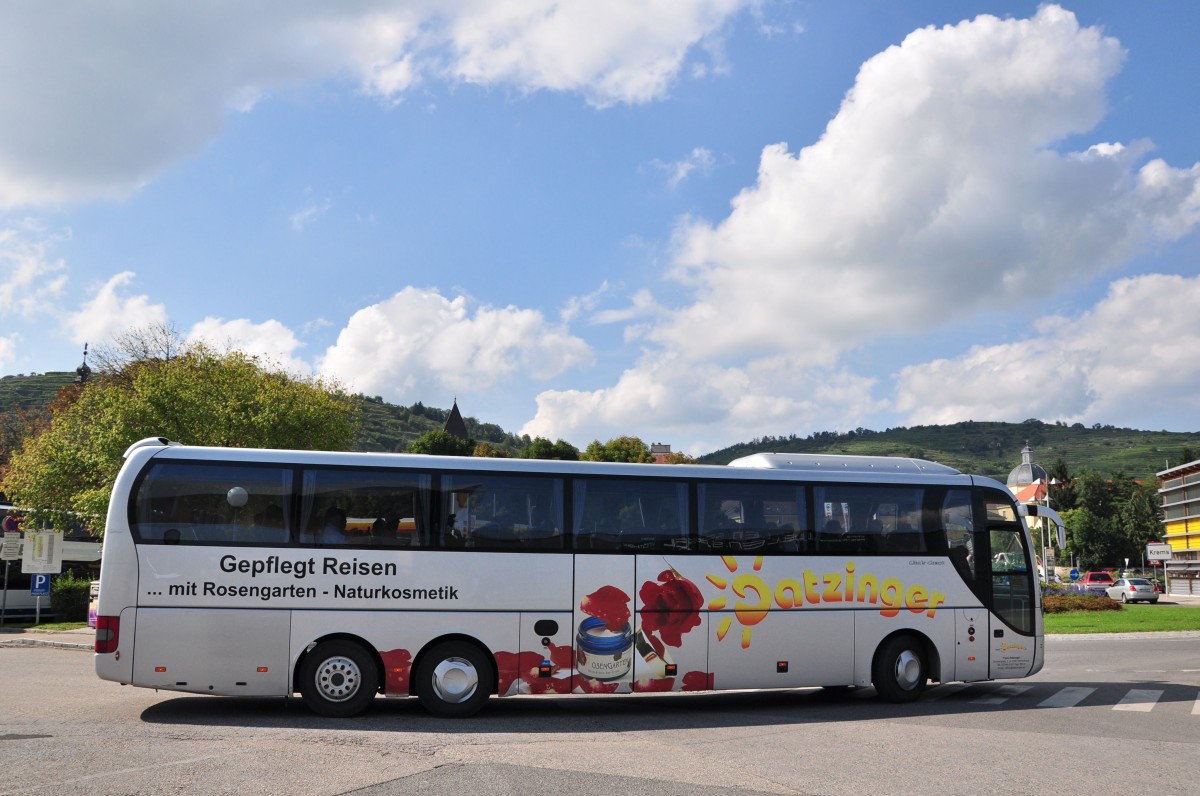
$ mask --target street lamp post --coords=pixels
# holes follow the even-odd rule
[[[1053,544],[1048,533],[1047,518],[1043,517],[1039,519],[1042,537],[1043,553],[1043,565],[1046,583],[1052,582],[1051,574],[1053,557]],[[1050,509],[1050,486],[1060,484],[1056,478],[1049,478],[1044,481],[1038,479],[1033,483],[1045,486],[1044,501],[1046,507]],[[1035,492],[1035,501],[1038,499]]]

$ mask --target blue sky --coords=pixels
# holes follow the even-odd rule
[[[1193,3],[744,2],[740,0],[292,2],[5,3],[0,12],[0,374],[74,369],[84,342],[100,346],[131,326],[170,321],[187,337],[247,350],[297,374],[322,377],[395,403],[450,406],[508,429],[578,444],[628,433],[696,454],[757,436],[975,420],[1043,420],[1195,431],[1200,392],[1200,135],[1200,7]]]

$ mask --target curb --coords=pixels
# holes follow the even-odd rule
[[[85,644],[70,642],[49,640],[45,639],[35,639],[17,638],[0,640],[0,648],[15,647],[45,647],[89,651],[94,651],[94,644]]]

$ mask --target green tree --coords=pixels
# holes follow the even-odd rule
[[[485,441],[477,444],[474,449],[471,455],[475,457],[500,458],[511,458],[512,454],[506,449],[491,442]]]
[[[0,412],[0,472],[4,468],[14,451],[18,450],[25,439],[43,431],[49,426],[50,414],[49,409],[27,408],[14,404],[10,409]],[[6,495],[0,490],[0,502],[9,502]],[[66,390],[75,389],[74,385],[62,388]]]
[[[589,444],[580,458],[587,461],[652,463],[654,459],[650,452],[649,446],[638,437],[623,436],[609,440],[606,444],[596,440]]]
[[[2,489],[17,502],[40,512],[40,518],[62,525],[54,512],[78,512],[93,530],[102,533],[108,499],[125,450],[136,440],[156,436],[191,445],[309,449],[345,449],[354,437],[356,417],[351,399],[335,387],[318,380],[299,379],[270,369],[257,358],[237,351],[220,354],[203,344],[191,344],[169,358],[123,361],[116,372],[99,374],[70,394],[65,388],[51,408],[51,423],[43,432],[26,438],[2,473]]]
[[[1077,490],[1076,507],[1085,508],[1098,517],[1114,517],[1117,501],[1117,497],[1114,479],[1107,479],[1094,471],[1084,470],[1075,481]]]
[[[423,434],[408,445],[407,452],[417,454],[460,456],[471,456],[475,449],[475,442],[471,440],[464,440],[441,429],[434,429]]]
[[[1048,475],[1053,484],[1048,487],[1051,507],[1060,513],[1075,507],[1078,496],[1078,490],[1074,483],[1068,466],[1064,459],[1059,456],[1048,469]]]
[[[1081,569],[1094,569],[1104,566],[1112,566],[1119,551],[1116,534],[1111,533],[1104,520],[1087,508],[1078,508],[1067,511],[1063,516],[1068,536],[1068,551]]]
[[[1173,466],[1180,466],[1194,461],[1196,458],[1193,451],[1190,447],[1185,445],[1181,447],[1181,448],[1176,461]]]
[[[560,438],[552,444],[549,439],[542,437],[533,438],[529,443],[519,454],[521,458],[532,459],[576,461],[581,457],[577,448]]]
[[[1133,561],[1141,561],[1147,542],[1160,540],[1163,530],[1162,522],[1159,517],[1160,503],[1157,490],[1154,486],[1133,483],[1128,497],[1118,511],[1118,526],[1127,545],[1126,551],[1122,555]]]

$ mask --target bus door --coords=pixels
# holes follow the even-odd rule
[[[942,496],[940,509],[941,529],[953,569],[978,600],[978,604],[972,604],[973,600],[956,600],[955,619],[955,679],[966,682],[990,679],[989,655],[991,644],[990,613],[987,607],[989,603],[987,585],[990,570],[978,562],[982,556],[977,556],[976,511],[971,490],[963,489],[951,489]]]
[[[978,564],[986,570],[978,574],[988,582],[981,584],[989,594],[992,617],[989,674],[996,678],[1026,677],[1033,669],[1036,654],[1035,623],[1038,607],[1034,594],[1034,575],[1036,571],[1027,542],[1025,530],[1011,498],[1001,493],[985,492],[983,496],[984,532],[976,535],[977,552],[982,552]]]

